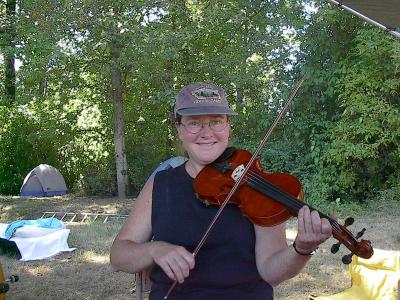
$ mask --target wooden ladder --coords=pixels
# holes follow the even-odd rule
[[[52,217],[58,219],[66,224],[82,224],[86,222],[95,221],[102,221],[103,224],[109,221],[127,219],[128,215],[115,214],[103,213],[89,213],[81,212],[77,213],[73,212],[63,212],[47,211],[42,214],[41,218],[47,218]]]

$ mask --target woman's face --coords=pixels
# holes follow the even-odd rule
[[[180,123],[176,125],[179,137],[191,160],[195,163],[203,166],[212,162],[221,155],[228,146],[230,130],[230,123],[226,115],[205,115],[201,116],[183,116]],[[199,132],[193,134],[193,129],[201,127]]]

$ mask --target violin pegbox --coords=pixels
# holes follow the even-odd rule
[[[355,254],[353,253],[349,253],[351,254],[345,255],[342,258],[342,262],[345,264],[350,264],[352,261],[352,256]],[[331,253],[333,253],[333,254],[337,253],[342,243],[340,241],[332,245],[331,249]],[[345,219],[344,227],[347,227],[353,224],[354,222],[354,218],[350,217]],[[355,238],[357,240],[364,235],[364,234],[366,230],[364,227],[360,232],[358,232]]]

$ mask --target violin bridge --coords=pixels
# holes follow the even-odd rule
[[[243,173],[245,168],[243,164],[240,165],[234,169],[234,170],[231,175],[232,179],[236,182],[241,176]]]

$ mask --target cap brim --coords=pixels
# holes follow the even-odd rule
[[[190,108],[186,108],[177,110],[176,113],[182,116],[186,116],[207,115],[235,115],[239,114],[230,109],[225,107],[207,106],[201,106],[203,107]]]

